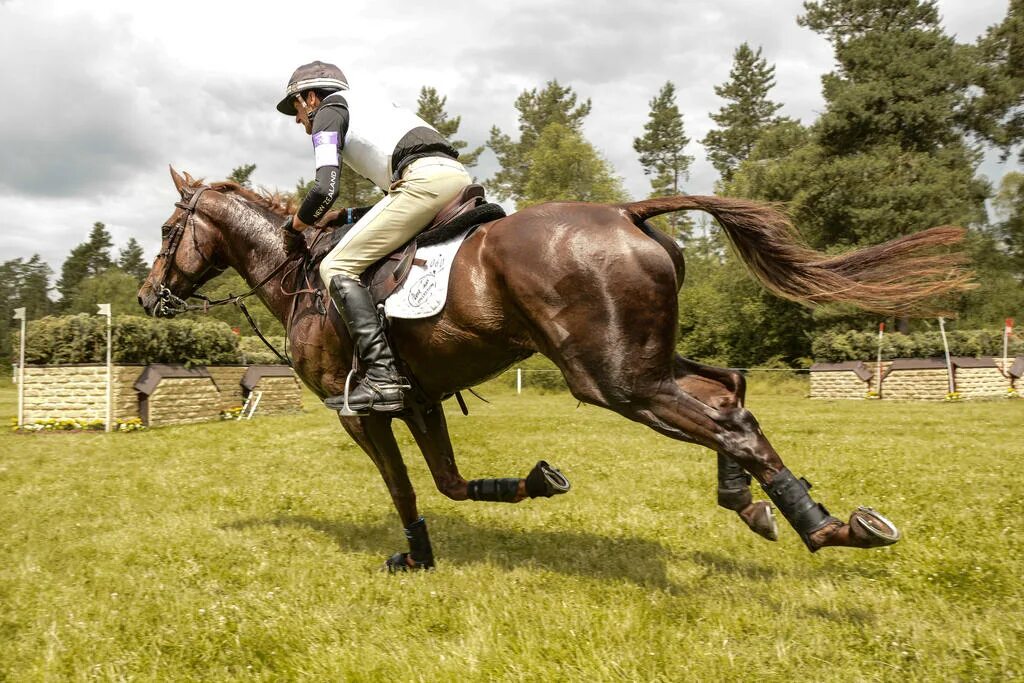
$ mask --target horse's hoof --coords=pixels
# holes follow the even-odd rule
[[[900,533],[893,523],[871,508],[860,507],[851,514],[849,523],[842,523],[839,519],[830,518],[830,522],[808,536],[804,541],[812,552],[816,552],[819,548],[830,546],[864,548],[884,547],[895,543],[901,539]]]
[[[900,540],[901,534],[897,527],[888,519],[870,507],[861,506],[851,514],[849,523],[851,530],[851,537],[858,542],[858,547],[868,548],[873,547],[881,547],[894,544]]]
[[[778,541],[778,526],[771,504],[765,501],[758,501],[751,504],[738,514],[752,531],[769,541]]]
[[[554,495],[563,494],[570,490],[571,485],[567,478],[556,468],[541,459],[527,476],[525,482],[527,496],[531,498],[542,497],[550,497]]]
[[[424,571],[434,569],[434,563],[433,558],[421,562],[415,560],[410,557],[410,553],[405,552],[401,553],[396,553],[386,560],[385,564],[382,570],[390,573],[394,573],[412,571]]]

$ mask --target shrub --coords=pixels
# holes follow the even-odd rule
[[[257,336],[239,338],[239,349],[242,357],[240,361],[244,364],[282,364],[281,360]],[[284,336],[267,336],[268,341],[281,353],[285,352]]]
[[[830,331],[819,335],[812,341],[812,353],[818,362],[837,362],[853,360],[873,360],[878,354],[878,334],[853,331],[840,332]],[[925,331],[910,334],[888,333],[883,336],[882,355],[883,359],[902,358],[925,358],[942,356],[944,352],[940,331]],[[947,332],[950,354],[956,356],[978,357],[989,356],[997,357],[1002,355],[1002,334],[991,330],[956,330]],[[1008,352],[1010,356],[1024,354],[1024,340],[1011,336]]]
[[[112,327],[112,356],[116,363],[183,363],[188,365],[233,364],[241,361],[237,336],[225,322],[211,320],[165,320],[135,316],[115,316]],[[29,323],[26,338],[26,363],[43,364],[96,363],[106,360],[106,320],[101,316],[81,314],[72,316],[46,317]],[[19,341],[16,332],[12,337],[15,350]]]

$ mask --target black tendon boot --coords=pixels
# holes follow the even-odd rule
[[[774,504],[798,533],[808,549],[815,553],[819,548],[811,538],[814,533],[830,525],[842,525],[841,521],[831,516],[826,508],[812,499],[809,494],[810,484],[803,478],[798,479],[785,467],[774,475],[771,483],[761,485]]]
[[[724,508],[738,512],[742,510],[752,503],[752,495],[750,490],[751,476],[733,459],[722,453],[718,453],[718,484],[717,499],[718,505]]]
[[[361,282],[339,275],[332,278],[329,289],[333,302],[337,307],[354,343],[364,375],[358,384],[349,391],[348,406],[354,412],[365,412],[371,410],[385,412],[399,411],[404,407],[403,390],[409,388],[408,382],[399,375],[370,294]],[[324,403],[329,408],[340,411],[345,405],[345,395],[328,397]]]
[[[405,535],[408,541],[410,550],[408,553],[397,553],[387,560],[385,564],[385,569],[390,572],[402,572],[410,570],[426,570],[433,569],[435,565],[431,545],[424,518],[420,517],[417,521],[404,528]]]

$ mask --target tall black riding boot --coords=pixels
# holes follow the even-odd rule
[[[404,407],[403,390],[409,388],[408,382],[400,376],[369,292],[361,282],[338,274],[332,278],[329,289],[333,302],[337,307],[354,343],[364,374],[358,385],[352,388],[348,396],[348,407],[355,412],[365,412],[371,410],[385,412],[399,411]],[[344,394],[327,398],[324,404],[329,408],[340,411],[345,405]]]

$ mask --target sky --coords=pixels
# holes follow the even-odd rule
[[[158,250],[160,228],[177,198],[167,166],[210,180],[225,179],[234,167],[255,162],[254,185],[290,191],[298,179],[314,175],[310,140],[295,122],[274,109],[295,66],[317,59],[340,65],[353,88],[370,91],[415,110],[421,86],[431,86],[447,99],[446,112],[463,120],[457,137],[474,146],[484,144],[493,125],[517,138],[516,96],[556,79],[593,103],[583,133],[610,163],[634,198],[646,197],[650,187],[631,144],[647,120],[650,102],[667,80],[673,82],[694,162],[685,192],[710,195],[717,177],[698,141],[714,126],[709,116],[725,104],[712,89],[728,80],[734,50],[742,41],[760,47],[777,74],[771,99],[784,105],[780,113],[810,124],[822,110],[821,76],[834,68],[831,48],[824,38],[797,24],[801,0],[607,0],[393,3],[354,1],[298,4],[178,0],[153,4],[129,0],[0,0],[0,165],[0,261],[39,254],[57,271],[72,247],[85,240],[94,221],[105,222],[118,249],[134,236],[152,260]],[[970,42],[1006,15],[1008,0],[939,0],[944,28],[961,42]],[[994,181],[1020,166],[989,153],[980,171]],[[489,150],[472,172],[483,182],[498,169]]]

